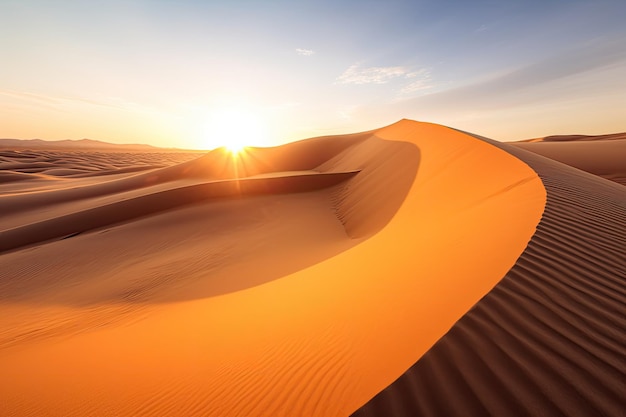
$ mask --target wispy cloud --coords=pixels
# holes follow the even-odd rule
[[[411,72],[406,68],[402,66],[374,67],[361,68],[359,64],[354,64],[344,71],[336,80],[337,83],[342,84],[385,84],[395,78],[408,76],[406,75]]]
[[[483,106],[487,108],[501,108],[505,106],[520,106],[523,102],[527,103],[552,101],[570,94],[575,96],[586,90],[585,96],[591,96],[601,85],[588,84],[583,81],[595,73],[613,68],[620,69],[626,68],[626,52],[622,43],[597,40],[561,52],[555,55],[483,81],[434,93],[426,97],[416,97],[414,103],[427,107],[444,109],[449,112],[454,108],[475,108]],[[610,79],[600,84],[613,85],[615,91],[623,90],[626,84],[620,79]]]
[[[60,101],[60,98],[45,95],[27,92],[20,91],[4,90],[0,90],[0,96],[5,96],[21,100],[28,100],[40,102],[43,102],[47,104],[54,104]]]
[[[407,96],[414,96],[419,92],[425,90],[432,89],[435,85],[432,78],[431,72],[428,68],[415,69],[404,66],[370,67],[361,68],[359,64],[354,64],[344,71],[335,81],[338,84],[353,84],[357,85],[370,84],[386,84],[392,81],[397,80],[395,84],[399,90],[395,90],[399,98],[407,98]]]
[[[24,91],[4,90],[0,89],[0,101],[6,101],[21,105],[43,107],[50,110],[66,112],[74,111],[77,106],[95,106],[124,111],[151,113],[159,112],[156,108],[131,101],[118,97],[108,97],[97,100],[74,96],[49,95],[45,94]],[[4,96],[5,100],[1,100]]]
[[[310,56],[316,53],[315,52],[314,50],[300,48],[296,48],[295,50],[298,55],[305,56]]]
[[[0,90],[0,96],[4,96],[23,101],[27,101],[33,103],[52,105],[62,105],[74,103],[83,103],[101,106],[114,107],[114,105],[102,101],[98,101],[79,97],[61,96],[55,96],[31,92],[7,90]]]
[[[413,95],[418,92],[426,90],[431,89],[435,86],[433,82],[430,70],[424,68],[417,71],[411,72],[406,75],[406,77],[414,80],[403,87],[400,91],[400,95],[406,96]]]
[[[622,78],[616,77],[603,80],[594,75],[607,71],[611,73],[626,69],[626,51],[621,43],[603,38],[599,38],[565,50],[546,58],[470,84],[459,85],[451,80],[445,83],[437,81],[429,68],[411,69],[402,66],[390,67],[361,68],[357,65],[353,65],[340,76],[336,82],[346,84],[387,83],[396,85],[394,102],[404,110],[411,109],[417,114],[443,114],[452,115],[481,110],[495,110],[502,111],[506,108],[519,108],[536,103],[555,103],[573,99],[580,100],[586,97],[594,97],[612,86],[614,92],[624,91],[626,84]]]

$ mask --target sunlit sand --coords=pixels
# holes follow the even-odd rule
[[[498,367],[489,336],[502,322],[484,327],[476,334],[462,326],[463,344],[450,341],[459,324],[517,274],[529,280],[520,296],[506,286],[505,306],[522,297],[530,301],[524,314],[552,324],[555,320],[532,279],[547,280],[571,245],[556,238],[571,230],[554,219],[554,210],[576,201],[568,192],[551,192],[553,178],[568,186],[578,174],[588,189],[596,188],[607,204],[595,209],[609,228],[618,228],[625,201],[623,186],[568,167],[515,146],[502,144],[443,126],[404,120],[390,126],[357,134],[314,138],[273,148],[231,146],[136,171],[110,157],[111,172],[75,172],[95,162],[89,154],[75,155],[75,168],[47,166],[47,172],[33,172],[17,152],[7,150],[0,154],[0,252],[0,415],[261,416],[415,415],[411,404],[427,404],[439,416],[455,401],[476,416],[483,410],[509,412],[492,397],[517,395],[507,383],[520,377]],[[584,375],[589,364],[584,352],[602,351],[600,361],[615,361],[617,351],[602,332],[591,347],[577,334],[562,337],[515,322],[527,340],[537,339],[546,346],[563,346]],[[471,380],[471,386],[502,386],[505,394],[459,391],[451,398],[417,388],[396,388],[419,363],[438,363],[431,386],[454,389]],[[579,267],[595,271],[613,289],[620,235],[585,222],[582,229],[602,236],[606,259],[602,267],[594,257]],[[617,372],[595,383],[604,403],[587,402],[598,410],[615,411]],[[579,380],[577,372],[563,371],[557,360],[547,359],[540,367],[553,378]],[[603,324],[610,335],[619,324],[616,311],[590,308],[589,320],[614,317]],[[519,384],[525,398],[542,398],[545,388],[530,375]],[[536,236],[551,242],[546,261],[528,257]],[[479,356],[462,363],[476,368],[445,367],[466,351]],[[556,408],[568,384],[553,383]],[[448,362],[429,362],[442,348],[453,358]],[[581,305],[594,289],[571,296]],[[535,352],[520,341],[515,349]]]

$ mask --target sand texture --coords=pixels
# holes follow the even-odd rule
[[[624,305],[626,294],[626,192],[622,186],[503,144],[497,144],[527,163],[540,175],[547,192],[546,208],[535,233],[526,249],[502,281],[461,319],[414,365],[392,384],[356,412],[353,416],[597,416],[622,416],[625,409],[624,386],[626,379],[624,332],[626,325]]]
[[[617,416],[623,403],[619,388],[625,377],[623,364],[625,208],[625,187],[511,145],[505,145],[442,126],[405,120],[390,126],[357,134],[315,138],[273,148],[250,148],[237,157],[221,149],[181,161],[155,154],[146,160],[67,151],[55,160],[50,150],[31,150],[27,159],[15,155],[25,151],[3,151],[0,202],[0,416],[239,416],[600,415]]]

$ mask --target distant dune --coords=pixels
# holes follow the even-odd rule
[[[528,142],[532,143],[537,142],[561,142],[584,141],[594,141],[617,140],[622,140],[626,139],[626,131],[621,133],[598,135],[555,135],[532,139],[523,140],[518,142]]]
[[[626,133],[613,134],[594,136],[575,135],[563,136],[553,136],[512,143],[518,147],[524,149],[613,181],[626,186]]]
[[[626,194],[623,186],[553,160],[566,154],[572,164],[594,157],[603,177],[619,180],[624,173],[603,143],[620,144],[624,139],[590,141],[505,144],[439,125],[403,120],[393,125],[362,133],[314,138],[273,148],[249,148],[236,157],[220,149],[200,155],[155,151],[119,153],[5,149],[0,155],[0,415],[5,416],[471,416],[620,416],[623,411],[625,300]],[[579,148],[560,148],[548,159],[532,146],[588,145],[579,156]]]
[[[117,151],[121,151],[160,152],[166,149],[144,144],[117,144],[90,139],[70,140],[55,140],[55,141],[36,139],[0,139],[0,149],[9,149],[13,150],[22,149],[51,150],[83,150],[92,151],[96,150]],[[188,150],[181,150],[173,148],[168,148],[167,151],[173,152],[184,151],[188,152]]]
[[[39,180],[40,184],[47,184],[56,187],[58,183],[46,183],[45,180],[67,178],[83,178],[101,176],[117,176],[129,173],[150,170],[184,162],[198,157],[198,153],[192,152],[170,152],[155,148],[148,151],[136,151],[129,152],[123,151],[71,149],[59,150],[53,150],[46,148],[38,149],[33,150],[21,149],[0,149],[0,183],[8,183],[25,180]],[[13,189],[18,190],[26,184],[9,184]],[[29,182],[30,187],[35,183]]]

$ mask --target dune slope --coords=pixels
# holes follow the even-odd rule
[[[0,196],[12,210],[2,232],[13,242],[0,259],[0,415],[238,416],[348,416],[389,385],[425,353],[511,269],[533,235],[545,206],[545,189],[538,175],[519,159],[484,141],[442,126],[406,121],[363,134],[313,139],[270,149],[253,149],[236,161],[214,153],[170,167],[112,178],[58,180],[57,186]],[[263,187],[263,194],[235,188],[225,195],[210,195],[215,184],[272,184],[277,181],[290,187]],[[81,222],[88,227],[77,234],[71,227]]]
[[[505,144],[496,144],[527,163],[540,175],[547,192],[546,208],[536,232],[516,263],[503,280],[454,325],[421,359],[392,384],[356,412],[354,416],[466,416],[504,415],[509,416],[620,416],[624,411],[625,352],[623,330],[626,326],[624,311],[626,273],[624,267],[626,256],[626,193],[622,186]]]

